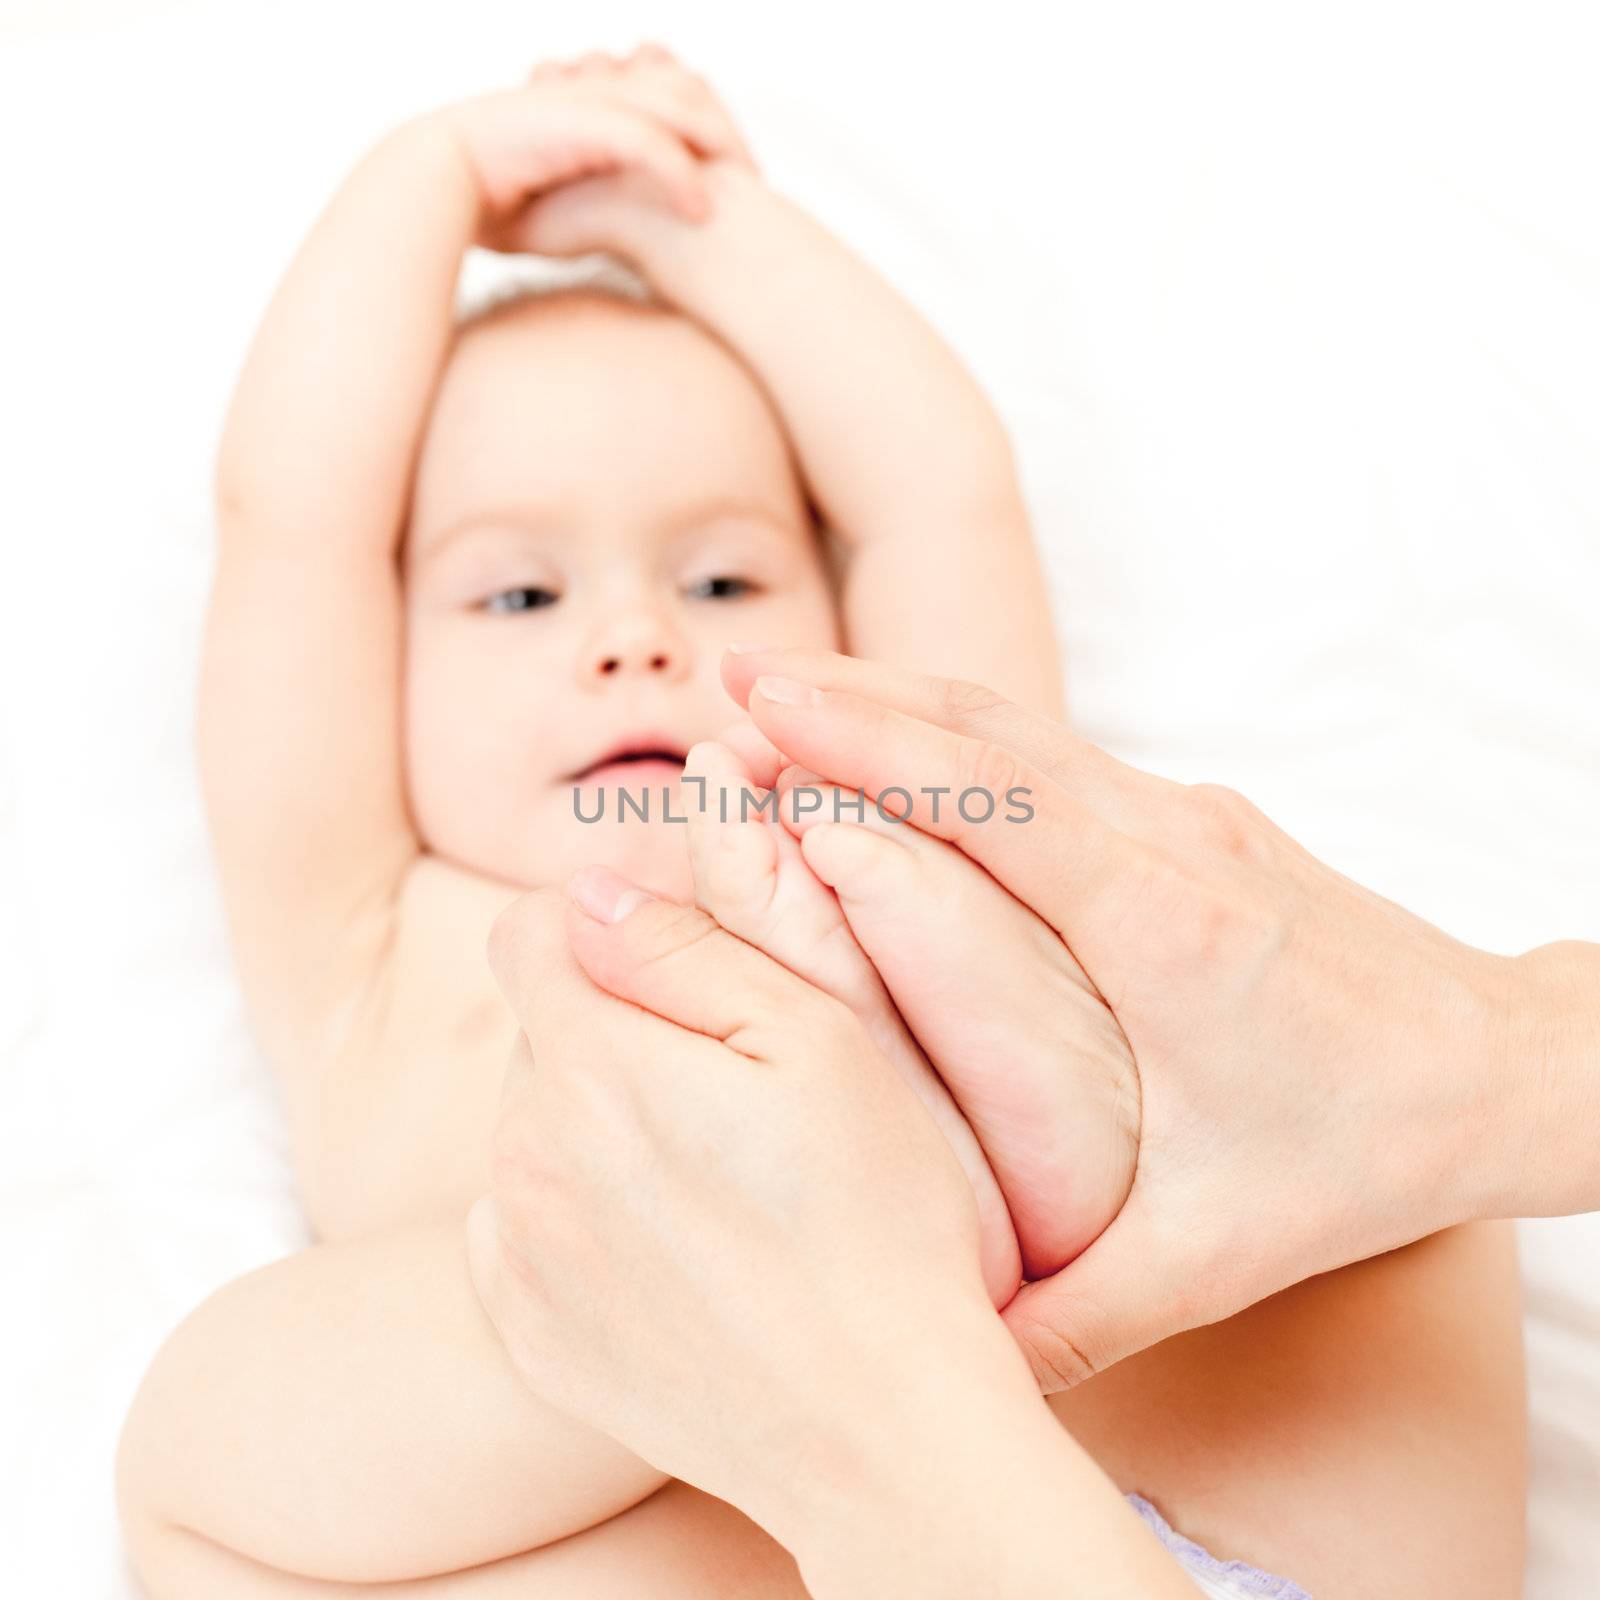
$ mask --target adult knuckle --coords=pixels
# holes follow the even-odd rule
[[[1262,815],[1244,795],[1224,785],[1206,782],[1187,786],[1186,799],[1190,813],[1201,835],[1211,848],[1232,859],[1244,861],[1257,859],[1262,843]]]
[[[641,964],[672,960],[718,932],[718,925],[711,915],[695,906],[666,901],[654,901],[647,916],[636,912],[622,924],[634,956]]]
[[[1232,882],[1190,878],[1178,895],[1172,925],[1183,959],[1212,966],[1235,968],[1258,965],[1280,950],[1288,932],[1276,907],[1267,897]]]
[[[1238,908],[1233,898],[1208,881],[1191,879],[1180,890],[1173,925],[1180,938],[1185,954],[1208,963],[1220,960],[1230,950],[1238,919]]]
[[[1017,1331],[1041,1389],[1045,1394],[1074,1388],[1100,1370],[1089,1351],[1060,1328],[1041,1321],[1031,1321]]]
[[[977,790],[993,796],[997,804],[1013,789],[1020,785],[1021,774],[1019,764],[1010,751],[992,741],[981,738],[967,738],[959,748],[957,766],[957,797],[971,790]]]
[[[1004,697],[982,684],[968,680],[956,679],[943,679],[935,686],[938,709],[947,723],[961,729],[983,722],[989,715],[1007,703]]]

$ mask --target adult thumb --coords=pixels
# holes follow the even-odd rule
[[[568,918],[569,945],[579,964],[598,987],[684,1027],[722,1041],[743,1054],[768,1057],[774,1024],[804,1031],[807,1019],[816,1008],[843,1008],[758,949],[726,931],[708,913],[654,896],[605,868],[586,868],[575,875],[569,887],[574,906]]]
[[[1080,1256],[1052,1276],[1027,1283],[1002,1310],[1002,1317],[1029,1362],[1043,1394],[1068,1389],[1164,1338],[1211,1320],[1194,1289],[1201,1276],[1175,1258],[1172,1239],[1162,1237],[1138,1203],[1136,1190],[1114,1221]]]

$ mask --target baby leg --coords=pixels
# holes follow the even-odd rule
[[[125,1423],[118,1461],[119,1502],[133,1552],[171,1550],[176,1531],[198,1536],[256,1568],[338,1583],[389,1583],[491,1563],[595,1525],[644,1499],[667,1480],[621,1446],[553,1409],[522,1384],[481,1307],[467,1271],[464,1229],[459,1222],[408,1229],[343,1245],[323,1245],[263,1268],[222,1289],[189,1317],[156,1356]]]
[[[792,822],[807,864],[834,892],[859,946],[871,960],[904,1020],[945,1082],[980,1142],[1007,1199],[1029,1278],[1049,1276],[1086,1247],[1116,1214],[1132,1183],[1139,1127],[1139,1086],[1131,1051],[1114,1018],[1059,935],[954,847],[904,822],[886,821],[869,801],[862,822],[835,822],[831,801]],[[790,767],[779,778],[780,791],[813,787],[829,798],[835,791],[810,773]]]
[[[789,1553],[734,1508],[682,1483],[671,1483],[626,1512],[557,1543],[457,1571],[358,1586],[341,1581],[296,1575],[252,1560],[185,1528],[130,1530],[130,1545],[143,1592],[151,1600],[193,1600],[199,1596],[230,1600],[542,1600],[806,1600],[806,1590]]]

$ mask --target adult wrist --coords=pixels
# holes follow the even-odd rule
[[[833,1515],[806,1523],[804,1531],[784,1541],[796,1559],[809,1594],[817,1600],[862,1600],[886,1594],[916,1594],[920,1600],[966,1600],[975,1593],[1048,1592],[999,1581],[1010,1568],[1049,1566],[1063,1553],[1058,1541],[1050,1552],[1027,1551],[1028,1540],[1040,1529],[1059,1529],[1075,1486],[1067,1460],[1078,1448],[1036,1396],[1025,1409],[997,1406],[981,1425],[936,1412],[938,1427],[893,1438],[895,1475],[875,1477]]]
[[[977,1306],[964,1326],[912,1329],[912,1348],[876,1381],[871,1395],[834,1408],[830,1422],[797,1450],[776,1492],[743,1506],[795,1555],[809,1592],[821,1600],[858,1600],[886,1593],[916,1593],[920,1600],[963,1600],[975,1592],[1013,1592],[994,1583],[1008,1562],[1048,1560],[1025,1550],[1031,1527],[1056,1527],[1084,1469],[1115,1499],[1115,1492],[1055,1421],[1005,1327],[987,1305]]]
[[[1565,940],[1537,948],[1507,962],[1503,992],[1503,1020],[1485,1113],[1484,1170],[1485,1189],[1478,1215],[1504,1217],[1571,1214],[1600,1208],[1600,945]]]

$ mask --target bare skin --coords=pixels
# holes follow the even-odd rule
[[[721,734],[733,710],[717,679],[722,647],[739,638],[835,649],[990,683],[1044,714],[1060,715],[1059,668],[1028,524],[1003,430],[962,365],[896,294],[760,181],[721,109],[654,54],[626,66],[599,60],[404,126],[374,148],[318,221],[270,306],[234,397],[218,465],[219,550],[201,693],[201,765],[233,940],[253,1021],[285,1084],[300,1178],[320,1246],[226,1288],[183,1326],[156,1363],[126,1430],[119,1482],[131,1553],[151,1594],[234,1593],[278,1600],[346,1593],[355,1581],[406,1596],[803,1594],[792,1562],[754,1523],[665,1477],[520,1387],[466,1279],[459,1223],[488,1182],[487,1151],[516,1024],[483,957],[489,927],[522,890],[600,860],[671,896],[693,887],[681,829],[577,824],[570,793],[636,781],[614,768],[583,778],[620,741],[689,747]],[[1515,1291],[1508,1242],[1487,1232],[1459,1245],[1425,1244],[1347,1282],[1370,1324],[1336,1439],[1281,1386],[1242,1396],[1234,1424],[1319,1453],[1329,1480],[1391,1486],[1422,1471],[1482,1493],[1466,1594],[1503,1592],[1521,1556],[1516,1327],[1483,1312]],[[1243,1468],[1223,1484],[1201,1450],[1167,1448],[1171,1420],[1139,1388],[1141,1370],[1194,1396],[1278,1349],[1287,1372],[1321,1362],[1322,1302],[1308,1298],[1305,1318],[1237,1318],[1227,1340],[1127,1362],[1115,1416],[1083,1413],[1086,1441],[1122,1486],[1147,1492],[1221,1551],[1280,1561],[1308,1583],[1342,1574],[1315,1553],[1348,1545],[1338,1508],[1321,1504],[1325,1535],[1273,1554],[1309,1514],[1279,1515],[1293,1484]],[[461,253],[473,241],[575,254],[603,245],[632,260],[672,310],[573,296],[516,307],[455,335],[450,304]],[[1364,1526],[1362,1560],[1414,1583],[1455,1529]],[[1396,1384],[1421,1369],[1437,1375],[1406,1400],[1416,1429],[1448,1414],[1468,1440],[1390,1464]],[[812,527],[813,507],[843,560],[836,585]]]
[[[474,1301],[448,1311],[451,1284],[470,1294],[435,1226],[458,1223],[487,1184],[488,1137],[516,1024],[482,957],[493,920],[523,889],[600,858],[678,895],[691,888],[680,830],[581,826],[572,813],[573,776],[616,744],[643,736],[685,752],[735,713],[719,682],[722,647],[744,635],[850,646],[928,666],[1013,660],[1008,681],[1029,703],[1059,711],[1059,669],[1031,537],[1003,431],[971,377],[907,305],[809,220],[759,183],[723,114],[669,63],[627,77],[594,64],[535,82],[554,108],[487,101],[409,123],[381,142],[334,199],[280,286],[240,380],[217,464],[219,550],[201,693],[202,771],[235,947],[255,1023],[284,1078],[306,1206],[323,1246],[219,1295],[170,1347],[134,1413],[123,1452],[124,1512],[152,1590],[176,1582],[194,1545],[162,1533],[200,1525],[219,1537],[228,1513],[263,1501],[240,1485],[202,1515],[203,1453],[158,1450],[189,1385],[161,1378],[217,1343],[247,1372],[248,1338],[275,1326],[249,1285],[286,1310],[336,1293],[343,1267],[375,1293],[399,1240],[393,1283],[436,1282],[443,1324],[420,1330],[410,1356],[460,1338],[468,1364],[495,1355]],[[455,333],[449,308],[461,252],[475,240],[578,254],[602,242],[626,251],[676,311],[578,293],[511,306]],[[524,1393],[519,1436],[556,1494],[517,1493],[535,1511],[511,1543],[544,1544],[645,1497],[666,1479]],[[643,105],[670,112],[718,204],[710,219],[674,215],[681,173],[647,144],[668,134]],[[232,1524],[223,1542],[268,1569],[367,1575],[360,1554],[259,1546]],[[885,400],[885,373],[920,427],[865,458],[856,446]],[[348,1377],[304,1390],[309,1436]],[[418,1552],[418,1570],[487,1558],[473,1546]],[[821,293],[810,320],[774,320],[774,302]],[[813,507],[839,550],[836,582],[813,524]],[[996,585],[994,604],[971,603],[980,573]],[[294,1449],[259,1462],[268,1484]],[[454,1525],[443,1507],[432,1523],[448,1546]],[[634,118],[615,129],[593,107]],[[378,1518],[368,1553],[391,1536]]]

